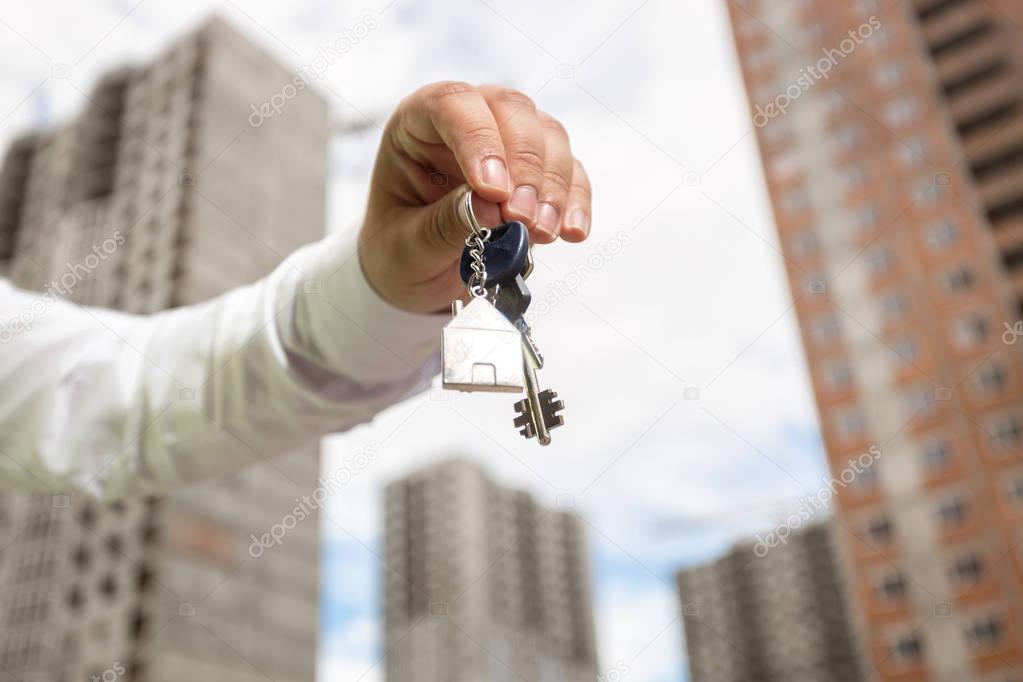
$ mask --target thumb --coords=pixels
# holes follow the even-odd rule
[[[446,194],[438,200],[422,209],[425,213],[422,225],[422,241],[426,248],[440,255],[450,255],[454,252],[461,252],[465,245],[465,240],[473,232],[464,204],[468,185],[462,185]],[[482,200],[475,192],[472,196],[472,210],[480,227],[492,227],[502,223],[500,205]]]

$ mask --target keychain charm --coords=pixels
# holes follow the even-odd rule
[[[452,303],[452,320],[444,327],[442,339],[442,384],[444,388],[465,391],[518,392],[525,389],[526,397],[514,404],[517,414],[513,423],[525,438],[536,438],[542,446],[550,443],[550,431],[565,423],[559,412],[565,407],[552,389],[540,390],[536,374],[543,366],[543,359],[532,338],[531,330],[524,317],[532,298],[524,282],[532,270],[532,261],[526,228],[521,222],[511,222],[492,229],[480,227],[473,211],[471,190],[466,190],[462,204],[463,216],[471,229],[460,264],[460,273],[467,286],[471,301],[464,305],[460,299]]]

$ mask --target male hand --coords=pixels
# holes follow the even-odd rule
[[[359,256],[368,281],[387,302],[411,312],[435,312],[446,309],[452,300],[463,297],[465,289],[456,269],[469,229],[460,213],[459,201],[466,183],[474,192],[475,214],[483,226],[493,226],[512,219],[526,223],[533,243],[548,243],[560,238],[570,242],[584,241],[590,231],[591,189],[585,171],[572,154],[567,133],[559,122],[537,109],[531,99],[522,93],[497,86],[475,86],[458,82],[442,82],[422,87],[402,101],[386,127],[373,174],[366,219],[359,237]]]

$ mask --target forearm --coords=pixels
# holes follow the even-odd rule
[[[410,315],[390,307],[369,290],[356,259],[339,240],[330,239],[298,251],[266,279],[205,303],[141,318],[58,303],[8,343],[0,360],[0,378],[6,387],[0,409],[0,482],[45,490],[76,488],[107,498],[156,491],[267,459],[329,433],[350,428],[407,394],[433,374],[441,316]]]

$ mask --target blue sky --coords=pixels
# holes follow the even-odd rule
[[[521,439],[510,426],[508,401],[496,396],[427,394],[391,409],[372,424],[327,440],[323,471],[327,476],[351,453],[372,445],[381,455],[330,502],[324,522],[321,679],[381,681],[378,606],[379,497],[382,484],[436,459],[460,452],[481,462],[498,481],[530,490],[545,504],[569,494],[591,528],[601,666],[628,665],[628,679],[653,682],[686,679],[673,571],[714,556],[743,534],[772,526],[819,484],[824,468],[809,389],[722,0],[604,0],[583,5],[556,0],[355,0],[348,2],[107,2],[85,12],[76,4],[42,0],[6,10],[1,28],[0,143],[26,126],[71,115],[98,74],[124,59],[144,59],[214,9],[286,63],[299,67],[368,14],[377,26],[316,83],[340,120],[367,123],[364,133],[332,143],[329,216],[332,231],[353,230],[362,210],[373,155],[385,117],[402,96],[424,83],[444,79],[505,83],[534,96],[540,107],[563,120],[596,188],[593,233],[588,243],[539,249],[531,287],[536,293],[565,280],[592,256],[614,245],[618,253],[587,274],[573,294],[536,323],[535,334],[549,361],[540,379],[565,397],[567,425],[545,451]],[[70,82],[50,79],[51,61],[73,64]]]

